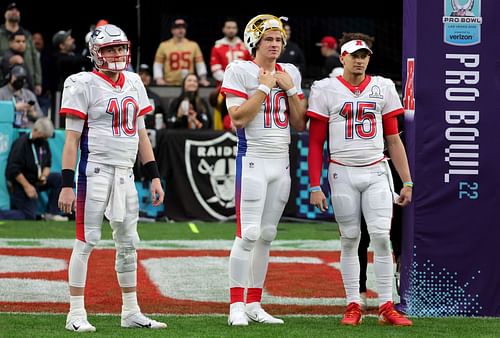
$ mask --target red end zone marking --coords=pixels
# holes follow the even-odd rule
[[[323,251],[275,251],[270,254],[274,257],[309,257],[322,260],[322,264],[282,263],[270,263],[265,289],[270,294],[277,297],[316,298],[343,298],[344,294],[340,272],[326,264],[339,263],[339,252]],[[93,250],[89,263],[86,292],[86,310],[91,313],[121,313],[121,294],[114,269],[115,251],[111,249]],[[211,302],[176,299],[163,296],[158,288],[148,276],[146,269],[138,263],[138,293],[140,308],[146,313],[204,314],[211,313],[228,313],[228,304],[224,302]],[[138,250],[139,261],[151,258],[184,257],[228,257],[228,251],[222,250]],[[337,314],[343,312],[344,306],[266,304],[266,308],[277,314]],[[68,303],[30,302],[0,302],[0,311],[19,312],[68,312]],[[13,249],[0,248],[0,255],[15,256],[30,256],[62,259],[69,263],[71,249],[49,249],[45,248]],[[0,273],[0,279],[5,278],[41,279],[49,281],[67,281],[67,269],[62,271],[44,272],[8,272]]]

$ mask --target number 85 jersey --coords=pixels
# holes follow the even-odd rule
[[[95,72],[82,72],[69,76],[64,84],[60,114],[63,115],[67,114],[85,120],[85,123],[80,142],[81,156],[91,162],[101,163],[128,168],[133,167],[137,155],[139,139],[137,129],[137,118],[148,113],[153,109],[149,102],[143,83],[137,74],[126,71],[121,72],[116,83],[102,73],[94,71]]]
[[[364,166],[373,164],[385,158],[383,153],[384,147],[383,119],[399,115],[404,112],[394,84],[392,80],[378,76],[371,77],[367,75],[359,86],[352,86],[341,76],[334,78],[327,78],[313,83],[309,97],[309,104],[307,116],[329,122],[329,145],[330,161],[349,166]]]
[[[273,87],[262,104],[258,113],[245,127],[237,130],[238,140],[238,154],[259,157],[269,158],[288,157],[288,148],[290,141],[290,130],[289,121],[288,98],[285,91],[278,87]],[[259,67],[254,61],[245,61],[237,60],[230,63],[226,69],[221,90],[225,95],[232,95],[246,100],[256,92],[259,85]],[[304,98],[301,87],[301,77],[299,71],[294,65],[286,63],[276,65],[276,71],[284,71],[289,74],[295,86],[298,90],[298,94],[301,99]]]

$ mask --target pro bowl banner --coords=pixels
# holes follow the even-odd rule
[[[423,316],[500,316],[500,206],[500,110],[498,102],[500,95],[500,64],[499,60],[500,0],[404,0],[404,28],[403,65],[406,142],[414,185],[412,205],[405,210],[401,280],[402,306],[410,315]]]

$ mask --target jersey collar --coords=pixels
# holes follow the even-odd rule
[[[371,80],[371,76],[367,75],[366,75],[364,80],[358,86],[354,86],[352,85],[343,78],[340,74],[338,77],[337,75],[337,79],[355,95],[358,96],[364,91],[370,82]]]
[[[119,77],[117,81],[115,82],[106,75],[103,73],[96,71],[98,70],[93,70],[92,72],[104,80],[108,83],[114,88],[119,87],[120,89],[123,88],[124,82],[125,82],[125,78],[122,72],[119,73]]]

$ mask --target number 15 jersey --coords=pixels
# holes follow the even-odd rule
[[[137,155],[139,139],[137,129],[137,117],[144,115],[152,110],[145,88],[139,76],[135,73],[124,71],[120,73],[118,81],[115,83],[104,74],[96,71],[92,72],[82,72],[69,76],[64,83],[60,115],[71,115],[86,120],[80,141],[81,157],[91,162],[129,168],[133,167]]]
[[[351,85],[341,76],[334,78],[327,78],[313,83],[309,97],[308,116],[329,122],[329,146],[330,160],[343,165],[352,166],[364,166],[373,164],[385,158],[383,152],[384,148],[383,119],[401,114],[404,112],[394,84],[392,80],[378,76],[371,77],[367,75],[361,84],[356,87]]]
[[[244,127],[237,130],[238,140],[238,154],[267,158],[288,157],[288,148],[290,141],[290,130],[289,121],[288,98],[285,91],[278,87],[273,87],[261,106],[257,116]],[[224,94],[237,96],[246,100],[256,92],[259,85],[259,76],[260,68],[255,62],[237,60],[230,63],[226,69],[221,90]],[[276,71],[284,71],[289,74],[295,86],[298,90],[298,95],[302,100],[304,96],[301,87],[301,77],[299,71],[294,65],[286,63],[281,64],[276,64]]]

